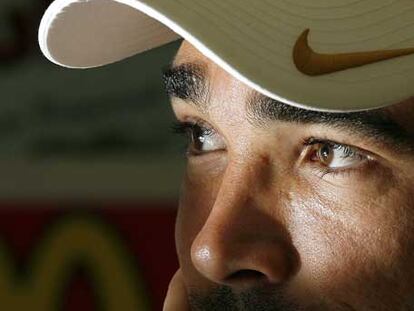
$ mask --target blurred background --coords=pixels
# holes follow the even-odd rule
[[[181,176],[184,166],[183,150],[184,142],[172,134],[171,127],[173,117],[161,83],[162,69],[170,63],[179,46],[177,42],[107,67],[88,70],[74,70],[61,68],[47,61],[40,53],[37,42],[37,30],[42,14],[52,0],[1,0],[0,9],[0,310],[66,311],[99,310],[111,311],[128,310],[160,310],[169,280],[177,268],[174,241],[174,222]]]

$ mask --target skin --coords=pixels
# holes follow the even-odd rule
[[[201,108],[190,101],[172,97],[172,106],[178,122],[204,122],[216,132],[218,150],[188,155],[187,168],[183,183],[176,227],[176,242],[180,268],[170,285],[163,310],[291,310],[356,310],[361,311],[414,310],[414,153],[411,149],[401,150],[390,144],[378,144],[369,137],[322,124],[304,124],[280,121],[270,121],[258,124],[251,120],[247,103],[253,90],[234,78],[201,54],[188,43],[184,41],[173,64],[201,64],[205,69],[207,80],[207,107]],[[327,172],[325,163],[316,156],[323,145],[306,146],[303,142],[310,137],[348,145],[362,152],[366,158],[354,160],[351,166],[336,172]],[[413,138],[414,100],[408,100],[383,110]]]

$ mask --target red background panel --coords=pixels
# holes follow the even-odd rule
[[[178,266],[175,250],[174,236],[175,210],[175,203],[157,204],[136,203],[132,204],[119,204],[115,203],[101,204],[55,204],[51,203],[43,204],[37,203],[35,204],[0,204],[0,239],[7,246],[18,269],[24,270],[26,265],[37,246],[47,234],[50,234],[49,229],[67,219],[75,217],[95,220],[101,223],[115,234],[122,242],[124,248],[136,267],[137,275],[141,283],[143,278],[146,291],[153,310],[161,310],[163,301],[169,281]],[[97,308],[94,299],[94,289],[84,270],[79,270],[72,275],[63,299],[63,310],[68,311],[93,310]]]

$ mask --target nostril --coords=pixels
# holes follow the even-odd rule
[[[244,269],[245,270],[240,270],[230,275],[226,280],[227,283],[233,283],[231,284],[238,283],[258,283],[262,282],[267,279],[266,275],[258,271],[254,270]]]

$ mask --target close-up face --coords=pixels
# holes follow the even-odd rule
[[[314,112],[288,106],[259,94],[231,76],[184,41],[172,66],[165,74],[164,79],[178,123],[177,130],[188,137],[187,166],[184,178],[176,227],[177,251],[192,310],[321,310],[402,310],[414,310],[414,162],[414,99],[387,108],[369,112],[337,113]]]

